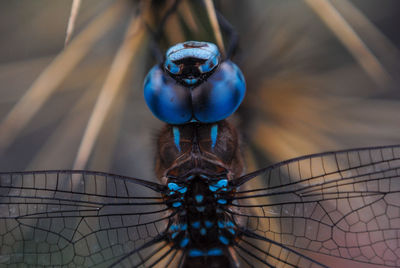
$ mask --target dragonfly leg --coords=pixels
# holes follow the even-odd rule
[[[222,28],[229,36],[229,45],[227,49],[226,59],[230,59],[231,58],[233,54],[236,50],[238,45],[238,33],[225,17],[219,12],[216,9],[217,18],[219,23]]]

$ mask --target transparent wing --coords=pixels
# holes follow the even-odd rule
[[[365,263],[395,267],[400,267],[400,146],[388,146],[326,153],[308,156],[286,161],[242,177],[232,182],[238,186],[238,191],[233,201],[234,207],[229,211],[245,234],[238,244],[238,250],[249,248],[254,257],[247,254],[248,258],[259,258],[276,266],[282,265],[308,267],[315,265],[309,262],[304,250],[333,256]],[[247,253],[242,250],[242,255]]]
[[[162,186],[155,183],[103,173],[80,171],[43,171],[45,172],[0,173],[0,264],[7,264],[37,266],[94,266],[105,267],[115,264],[123,264],[130,267],[139,266],[145,263],[150,264],[158,262],[175,253],[163,241],[163,233],[167,226],[171,215],[160,194]]]

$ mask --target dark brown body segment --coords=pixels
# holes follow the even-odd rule
[[[158,150],[156,156],[156,171],[157,177],[161,179],[164,184],[167,177],[181,177],[191,172],[200,174],[215,175],[223,173],[227,173],[229,179],[235,178],[241,175],[244,171],[244,165],[242,156],[240,150],[238,132],[228,121],[224,120],[213,124],[205,124],[193,123],[175,126],[167,125],[162,129],[158,138],[157,145]],[[218,129],[215,147],[212,146],[211,129],[213,125],[217,125]],[[179,150],[174,141],[173,127],[178,128],[180,133]]]

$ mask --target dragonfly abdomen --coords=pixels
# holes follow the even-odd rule
[[[171,182],[167,184],[170,191],[166,198],[172,210],[176,212],[177,216],[172,220],[168,229],[168,236],[173,245],[173,247],[183,251],[185,255],[184,267],[195,267],[200,265],[210,267],[231,267],[231,262],[229,256],[229,248],[234,242],[237,236],[237,229],[231,217],[229,217],[226,211],[230,204],[229,200],[232,194],[232,190],[228,186],[228,182],[226,178],[210,178],[206,176],[197,176],[189,178],[187,182],[182,184]]]

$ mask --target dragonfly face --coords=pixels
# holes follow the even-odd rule
[[[47,171],[12,173],[0,173],[0,265],[11,266],[80,267],[327,267],[326,256],[341,260],[345,259],[378,267],[400,267],[400,146],[392,146],[358,149],[307,156],[285,161],[242,176],[243,162],[240,152],[237,132],[225,118],[234,112],[244,97],[245,82],[238,67],[230,61],[221,61],[214,45],[202,42],[189,42],[174,46],[168,52],[164,66],[155,66],[148,75],[144,86],[146,100],[154,114],[167,123],[160,133],[157,143],[156,171],[161,183],[91,171]],[[310,258],[308,252],[320,257]]]
[[[220,63],[220,55],[216,46],[210,43],[189,41],[184,43],[178,44],[172,47],[167,51],[165,61],[163,66],[154,66],[146,77],[144,85],[144,94],[146,102],[153,113],[161,120],[170,124],[184,124],[190,122],[212,123],[225,119],[235,111],[243,100],[246,88],[243,76],[239,68],[232,62],[228,60]]]
[[[170,48],[166,53],[166,59],[163,65],[165,70],[177,81],[187,87],[193,87],[203,82],[212,74],[216,67],[218,67],[220,60],[220,54],[216,45],[208,42],[190,41],[178,44]]]

